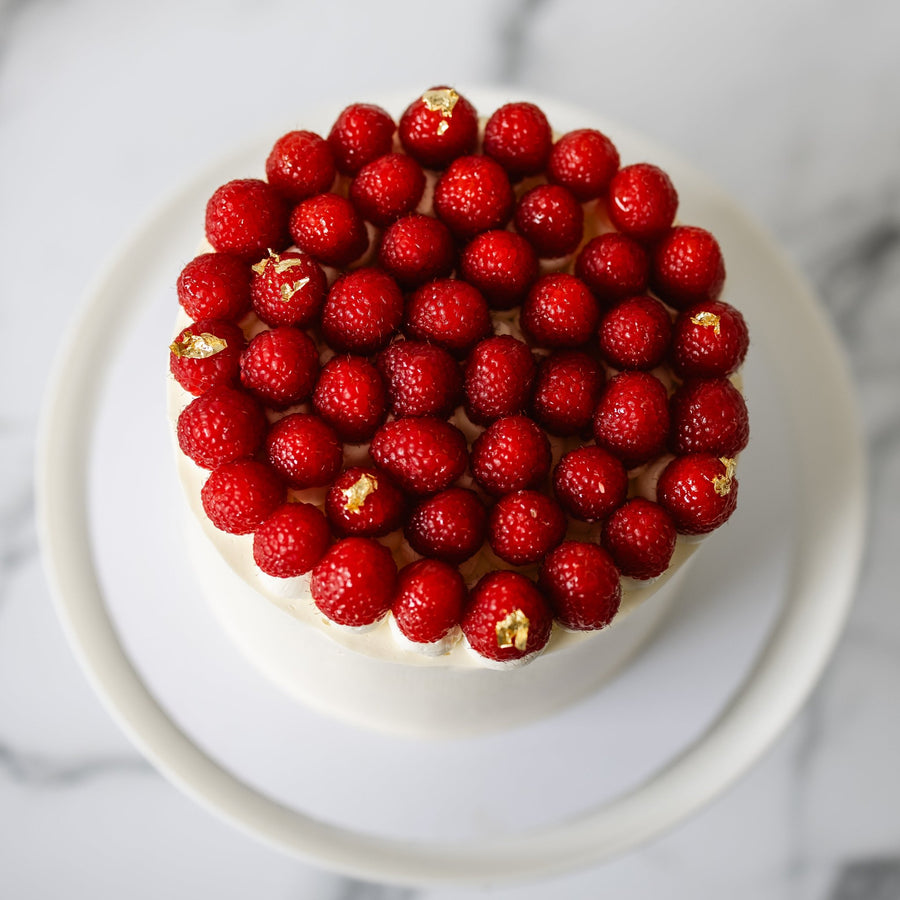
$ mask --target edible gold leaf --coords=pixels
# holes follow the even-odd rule
[[[705,327],[712,327],[716,336],[720,336],[720,317],[713,313],[706,311],[702,311],[691,317],[691,323]]]
[[[297,292],[310,282],[310,277],[305,277],[293,283],[293,285],[287,284],[282,285],[280,292],[281,300],[284,302],[289,302],[296,292]]]
[[[443,135],[449,127],[447,120],[451,118],[455,106],[460,98],[457,92],[451,88],[447,88],[428,91],[422,95],[422,99],[429,111],[440,112],[442,118],[437,127],[437,135]]]
[[[449,124],[446,120],[442,118],[437,127],[437,135],[439,136],[444,134],[449,128]]]
[[[498,647],[502,649],[514,646],[520,653],[526,650],[530,621],[522,610],[516,609],[496,624],[496,631]]]
[[[266,257],[253,264],[251,267],[252,271],[257,274],[262,275],[270,258]]]
[[[712,479],[713,488],[718,496],[725,496],[729,494],[731,489],[732,481],[734,477],[736,468],[736,460],[732,458],[727,458],[723,457],[719,459],[725,467],[725,474],[716,476]]]
[[[186,330],[181,341],[177,340],[170,345],[170,349],[177,357],[196,359],[204,359],[215,355],[227,347],[227,341],[211,333],[194,334]]]
[[[303,258],[291,257],[284,259],[277,257],[272,257],[277,260],[274,265],[274,271],[279,274],[281,274],[293,267],[304,265],[305,261]],[[309,281],[308,277],[305,281]]]
[[[344,508],[349,512],[354,513],[358,513],[364,505],[367,497],[377,489],[378,485],[377,479],[373,476],[367,473],[363,473],[356,482],[348,488],[341,491],[345,499]]]

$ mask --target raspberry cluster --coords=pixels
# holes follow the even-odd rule
[[[278,138],[265,164],[266,180],[240,178],[217,189],[206,207],[206,235],[212,250],[187,263],[177,282],[179,302],[193,323],[179,332],[170,348],[170,371],[193,399],[177,419],[181,451],[211,473],[202,491],[203,507],[216,528],[252,536],[254,560],[263,572],[277,579],[309,575],[313,602],[333,622],[352,627],[368,627],[392,611],[397,628],[414,644],[433,645],[461,631],[474,651],[497,663],[528,658],[546,645],[554,619],[568,629],[591,630],[607,626],[618,610],[623,577],[650,580],[668,568],[678,534],[703,535],[727,521],[737,502],[736,458],[748,440],[747,409],[733,378],[747,351],[747,328],[741,313],[720,298],[726,274],[717,239],[702,228],[675,224],[679,196],[665,172],[647,162],[622,166],[615,145],[601,132],[586,128],[555,137],[544,113],[532,103],[512,102],[495,111],[481,129],[473,104],[450,87],[438,86],[412,101],[398,122],[377,105],[353,104],[341,113],[327,137],[299,130]],[[408,563],[398,571],[394,548],[401,532]],[[660,472],[650,490],[642,473]]]

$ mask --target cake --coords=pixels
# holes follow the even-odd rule
[[[622,164],[611,138],[591,128],[555,135],[544,113],[531,102],[509,102],[481,121],[469,100],[451,88],[436,86],[413,100],[398,121],[378,106],[356,102],[341,112],[327,138],[301,129],[279,137],[265,162],[266,179],[241,178],[217,188],[206,207],[206,243],[178,276],[179,317],[170,350],[169,411],[186,505],[189,545],[199,581],[225,627],[251,658],[286,689],[326,713],[394,732],[447,736],[503,728],[548,714],[589,693],[637,652],[661,621],[702,538],[729,519],[738,501],[737,459],[749,436],[739,371],[749,342],[741,313],[721,299],[726,269],[716,238],[701,227],[677,222],[678,194],[665,172],[649,163]]]

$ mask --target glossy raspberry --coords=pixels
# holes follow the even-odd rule
[[[533,356],[526,344],[509,335],[486,338],[475,346],[467,362],[464,379],[465,404],[467,414],[472,421],[479,424],[487,424],[502,416],[513,415],[524,411],[530,399],[536,368]]]
[[[548,178],[551,183],[565,187],[582,203],[600,196],[606,189],[619,166],[619,154],[611,141],[599,131],[588,129],[581,129],[564,134],[552,148],[548,165]]]
[[[493,309],[509,309],[520,304],[538,274],[538,260],[531,246],[525,238],[513,232],[502,230],[493,230],[477,235],[463,250],[460,260],[461,277],[481,292]]]
[[[671,400],[672,446],[677,454],[708,452],[718,456],[733,457],[746,447],[749,436],[749,424],[746,404],[741,394],[727,378],[695,379],[686,382],[676,391]]]
[[[540,571],[538,585],[549,603],[557,620],[565,627],[573,630],[586,631],[601,629],[610,623],[618,611],[621,600],[621,584],[618,570],[609,554],[597,544],[568,540],[549,552]]]
[[[533,414],[537,422],[551,434],[563,436],[578,435],[590,430],[593,415],[605,385],[605,376],[601,364],[588,353],[575,350],[562,350],[553,353],[541,361],[536,378],[532,407]]]
[[[240,179],[229,182],[216,190],[208,202],[206,208],[205,226],[207,239],[216,251],[229,253],[251,261],[257,260],[269,249],[280,251],[289,244],[288,225],[289,209],[287,203],[272,186],[263,181],[255,179]]]
[[[448,487],[465,472],[468,461],[466,441],[461,432],[446,422],[431,418],[405,418],[383,424],[371,441],[370,452],[377,465],[391,474],[403,489],[417,495],[433,494]]]
[[[492,549],[503,560],[513,565],[526,565],[538,562],[563,539],[566,529],[565,515],[557,503],[550,497],[537,491],[525,490],[503,495],[491,510],[488,525],[488,539]]]
[[[609,185],[608,198],[608,214],[612,223],[620,232],[643,242],[658,240],[671,228],[678,207],[678,195],[667,174],[657,167],[646,163],[639,163],[621,169],[613,178]]]
[[[379,250],[379,262],[404,288],[414,288],[432,279],[449,275],[455,264],[456,252],[451,234],[443,223],[432,217],[414,213],[394,221],[383,233]]]
[[[250,308],[250,285],[251,271],[245,260],[227,253],[204,253],[192,260],[184,268],[177,279],[177,292],[180,304],[192,320],[215,319],[238,322]]]
[[[575,274],[585,282],[601,303],[611,305],[630,296],[642,294],[647,290],[649,274],[649,260],[646,250],[636,241],[624,235],[612,232],[595,237],[588,242],[576,258]]]
[[[678,532],[686,534],[705,534],[721,526],[731,515],[736,507],[738,495],[738,481],[733,472],[733,460],[705,453],[675,457],[661,474],[657,487],[658,501],[670,515]]]
[[[595,298],[583,281],[565,272],[543,275],[533,286],[523,305],[521,320],[523,330],[534,343],[540,346],[553,348],[576,347],[583,345],[594,337],[600,317],[599,307]]]
[[[617,369],[653,369],[662,362],[669,348],[672,330],[671,320],[665,307],[657,299],[644,295],[638,295],[622,301],[604,315],[599,327],[599,350],[608,364]]]
[[[368,267],[355,270],[339,278],[333,285],[327,296],[322,319],[322,333],[329,345],[337,351],[369,355],[384,347],[401,324],[403,316],[403,297],[397,283],[386,273],[378,269]]]
[[[743,316],[737,309],[721,301],[710,301],[697,304],[680,313],[675,322],[672,343],[672,364],[677,374],[683,376],[713,377],[729,375],[741,365],[746,355],[749,342],[748,329]]]
[[[497,419],[474,442],[471,455],[472,474],[481,487],[490,494],[500,495],[529,488],[539,487],[547,477],[551,462],[550,442],[542,431],[535,423],[525,416],[518,415]]]
[[[691,226],[676,226],[663,236],[654,249],[651,260],[651,284],[655,293],[670,306],[682,309],[697,303],[717,300],[722,290],[726,276],[723,256],[719,244],[711,233],[702,228]]]
[[[319,417],[313,414],[295,413],[282,418],[270,427],[266,440],[266,450],[270,464],[292,488],[301,490],[330,484],[341,467],[342,457],[342,446],[333,429]]]
[[[435,169],[443,168],[456,158],[474,151],[478,136],[478,122],[476,110],[467,99],[451,88],[440,86],[428,90],[408,106],[400,119],[399,133],[402,144],[407,153],[424,166]]]
[[[635,497],[625,503],[610,516],[603,526],[602,541],[622,575],[637,579],[644,580],[659,576],[668,568],[676,543],[677,532],[669,514],[658,504],[640,497]]]
[[[303,328],[313,325],[317,321],[324,302],[327,286],[325,274],[313,257],[299,251],[287,251],[264,258],[255,264],[251,288],[253,309],[262,321],[271,326],[291,325]]]
[[[383,536],[400,527],[405,509],[405,501],[402,493],[389,476],[373,468],[352,467],[342,472],[328,491],[325,503],[325,512],[336,534],[343,536],[351,535],[369,537]]]
[[[504,105],[494,112],[486,123],[483,141],[483,152],[503,166],[513,180],[517,180],[525,176],[539,174],[546,168],[552,145],[552,133],[548,120],[540,108],[529,102],[515,102]]]
[[[411,337],[429,341],[442,346],[455,356],[464,356],[481,339],[491,332],[491,319],[487,303],[480,291],[460,279],[438,279],[419,287],[407,302],[405,317],[405,330]]]
[[[460,622],[468,594],[462,577],[456,568],[444,562],[426,559],[413,562],[400,570],[397,583],[397,590],[392,607],[392,612],[399,630],[410,640],[419,643],[431,643],[441,640]]]
[[[319,355],[315,344],[305,332],[288,325],[258,333],[250,342],[241,357],[240,363],[242,384],[263,404],[274,409],[282,409],[306,400],[315,386],[319,371]]]
[[[253,539],[253,557],[256,564],[263,572],[273,577],[284,578],[296,577],[309,572],[325,553],[331,541],[331,536],[326,519],[319,509],[309,503],[289,502],[281,505],[256,529]]]
[[[297,203],[290,216],[289,225],[291,238],[299,249],[311,255],[322,264],[340,268],[348,265],[363,255],[368,246],[368,234],[363,219],[349,200],[334,193],[322,193]]]
[[[337,432],[343,442],[358,443],[369,440],[384,420],[386,413],[387,399],[384,384],[375,366],[363,357],[355,356],[335,356],[322,368],[313,396],[313,404],[317,413]]]
[[[482,232],[503,227],[511,216],[514,204],[514,195],[506,173],[498,163],[485,156],[464,156],[455,160],[436,182],[434,193],[434,208],[437,215],[457,238],[467,240]]]
[[[425,185],[425,176],[420,166],[409,156],[397,153],[389,153],[370,162],[361,169],[351,184],[350,195],[352,201],[363,217],[379,227],[383,227],[414,210],[422,197]]]
[[[582,239],[584,214],[581,205],[570,191],[558,185],[544,184],[532,188],[523,195],[516,208],[514,220],[516,228],[531,244],[538,256],[542,258],[555,258],[564,256],[575,251]]]
[[[591,522],[604,519],[624,502],[628,488],[628,477],[622,462],[602,447],[594,446],[582,446],[564,454],[555,468],[553,476],[553,487],[556,497],[567,514],[576,519]]]
[[[227,321],[207,319],[193,323],[179,332],[169,349],[170,371],[182,388],[192,394],[198,396],[216,385],[230,385],[236,383],[239,373],[240,359],[245,343],[241,329]]]
[[[250,459],[239,459],[219,465],[213,470],[201,489],[201,500],[205,513],[216,528],[232,534],[247,534],[255,530],[285,500],[285,489],[279,478],[269,467]]]
[[[309,131],[299,130],[287,133],[277,140],[266,161],[266,173],[269,183],[291,201],[296,202],[327,191],[331,188],[336,172],[332,152],[323,137]]]
[[[390,115],[380,107],[372,104],[356,103],[345,108],[337,118],[328,136],[328,143],[338,170],[344,174],[355,174],[365,165],[381,156],[390,152],[393,142],[393,136],[396,126]]]
[[[448,418],[460,401],[462,392],[462,375],[458,364],[448,352],[441,347],[420,341],[406,340],[393,343],[379,355],[378,366],[386,384],[391,413],[398,417],[413,416],[436,416],[440,418]]]
[[[460,564],[480,550],[486,538],[487,530],[487,511],[479,498],[473,491],[461,488],[451,487],[420,502],[414,510],[405,529],[406,537],[412,549],[423,556],[442,560],[448,563]]]

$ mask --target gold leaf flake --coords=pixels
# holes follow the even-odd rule
[[[712,479],[713,488],[718,496],[725,496],[729,494],[731,489],[732,481],[734,477],[736,468],[736,460],[733,458],[727,458],[723,457],[719,459],[725,467],[725,474],[716,476]]]
[[[270,258],[266,257],[253,264],[251,267],[252,271],[257,274],[262,275]]]
[[[178,357],[196,359],[204,359],[216,355],[227,347],[227,341],[211,333],[204,333],[196,335],[189,331],[185,331],[181,341],[177,340],[171,344],[169,349]]]
[[[446,120],[442,118],[437,127],[437,135],[440,136],[444,134],[449,128],[449,124]]]
[[[276,273],[281,274],[293,267],[304,265],[305,261],[303,258],[291,257],[284,260],[274,255],[273,259],[275,259],[274,270]],[[307,277],[306,281],[310,281]]]
[[[720,317],[708,311],[702,311],[691,317],[691,323],[705,327],[712,327],[716,336],[720,336]]]
[[[310,277],[305,277],[291,284],[285,284],[281,285],[280,295],[283,302],[289,302],[297,292],[310,282]]]
[[[459,99],[457,92],[451,88],[446,88],[428,91],[422,95],[422,99],[429,111],[441,113],[441,120],[437,127],[437,135],[443,135],[449,127],[448,119],[452,117],[453,111]]]
[[[373,476],[367,473],[363,473],[356,482],[348,488],[341,491],[345,499],[344,508],[349,512],[354,513],[358,513],[364,505],[367,497],[377,489],[378,485],[377,479]]]
[[[496,631],[498,647],[502,649],[514,646],[520,653],[526,650],[530,621],[522,610],[516,609],[496,624]]]

